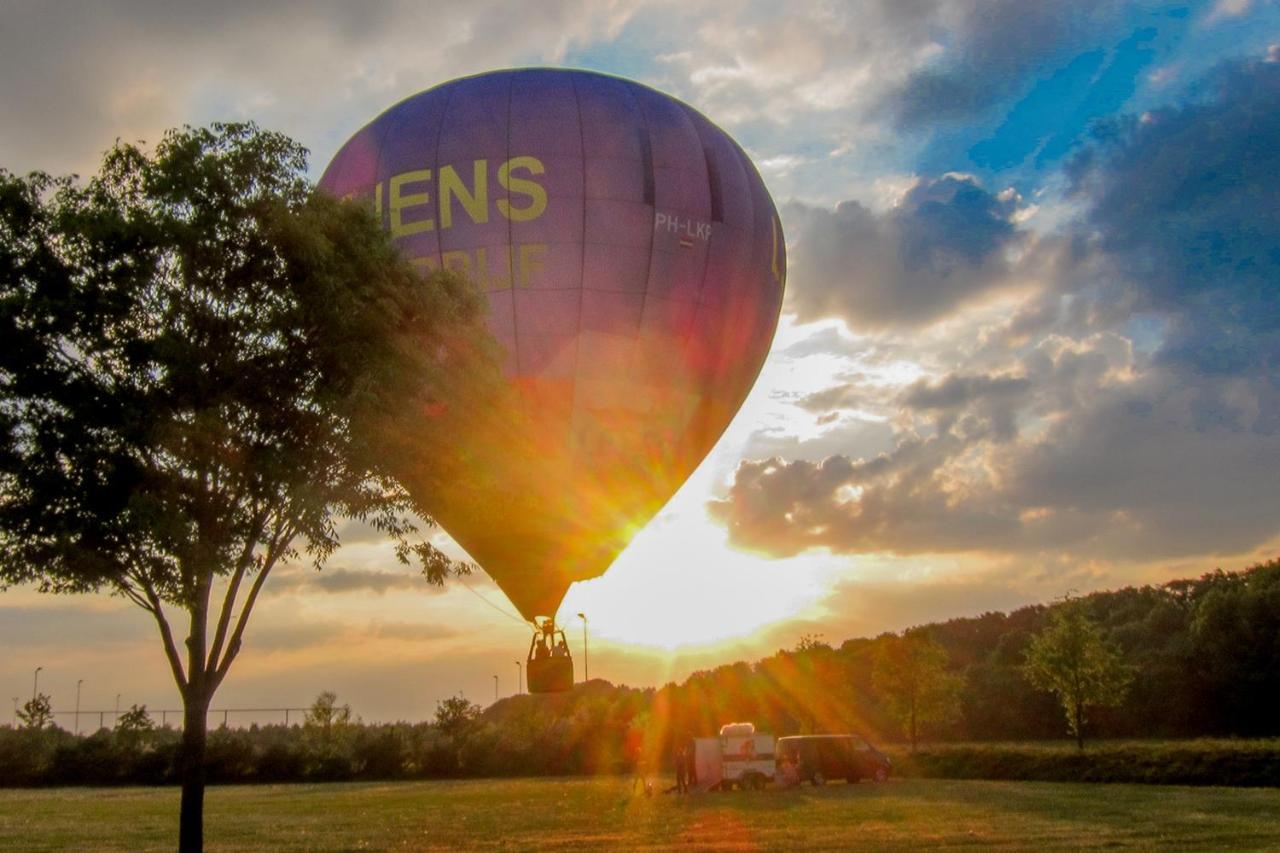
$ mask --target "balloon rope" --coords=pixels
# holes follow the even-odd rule
[[[488,599],[476,590],[467,585],[460,577],[456,577],[457,582],[487,605],[508,618],[513,620],[523,625],[530,624],[525,620],[516,616]]]

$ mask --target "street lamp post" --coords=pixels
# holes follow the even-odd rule
[[[83,683],[83,678],[77,681],[76,702],[75,707],[74,722],[75,734],[79,735],[79,721],[78,721],[80,709],[81,688]]]
[[[518,686],[517,695],[521,695],[523,692],[523,673],[522,662],[516,659],[515,663],[518,669]]]
[[[499,678],[496,674],[493,676],[494,684],[494,689],[495,703],[499,700]]]
[[[19,697],[13,697],[13,725],[16,730],[18,718],[17,714],[18,712],[18,707]]]
[[[576,614],[582,619],[583,623],[584,651],[584,684],[589,681],[589,657],[588,634],[588,620],[584,613],[580,613]]]
[[[115,723],[118,724],[119,720],[119,707],[121,694],[117,693],[115,701]]]
[[[38,677],[43,668],[42,666],[37,666],[34,672],[33,679],[33,689],[32,698],[33,702],[38,698]]]

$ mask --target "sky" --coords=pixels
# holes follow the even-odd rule
[[[775,343],[750,397],[706,461],[602,578],[574,586],[561,610],[581,673],[643,687],[681,679],[694,670],[769,654],[814,634],[829,642],[1087,592],[1233,569],[1276,557],[1280,546],[1280,202],[1280,7],[1264,0],[1193,3],[912,0],[790,4],[689,0],[393,2],[49,3],[0,1],[0,168],[90,175],[114,139],[154,141],[172,126],[248,118],[306,144],[315,179],[344,140],[395,101],[462,75],[529,65],[593,69],[634,79],[686,101],[728,132],[751,154],[779,208],[788,249],[788,289]],[[400,565],[372,531],[347,523],[343,547],[324,571],[285,565],[270,580],[215,708],[299,708],[330,689],[366,720],[428,719],[440,699],[460,693],[482,705],[514,691],[529,632],[482,574],[437,591]],[[72,709],[79,680],[83,710],[181,707],[149,617],[120,598],[49,596],[15,587],[0,594],[0,698],[30,697],[34,670],[59,712]],[[439,529],[432,540],[463,557]]]

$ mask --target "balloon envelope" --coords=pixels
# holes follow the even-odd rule
[[[598,576],[689,476],[722,433],[750,389],[770,347],[784,287],[785,248],[776,209],[751,161],[731,138],[688,105],[631,81],[583,71],[527,69],[490,73],[449,82],[401,101],[356,133],[333,158],[319,185],[335,195],[367,198],[404,252],[424,269],[447,267],[461,271],[487,291],[490,329],[505,352],[504,373],[513,391],[502,404],[475,405],[461,415],[465,423],[441,450],[465,461],[465,475],[423,499],[437,519],[499,585],[525,617],[553,616],[571,582]]]

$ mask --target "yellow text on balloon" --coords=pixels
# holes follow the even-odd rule
[[[463,166],[445,165],[436,170],[421,169],[402,172],[375,186],[374,203],[380,219],[384,210],[384,195],[387,200],[386,209],[392,238],[401,238],[428,231],[450,229],[455,223],[455,202],[473,223],[482,224],[490,221],[491,207],[489,194],[490,160],[478,159],[471,162],[471,179],[469,185],[458,172]],[[504,193],[492,205],[500,216],[516,223],[537,219],[545,212],[547,205],[546,189],[534,178],[545,173],[544,164],[536,157],[522,155],[508,159],[496,167],[496,181]],[[436,190],[434,203],[432,196],[433,184]]]
[[[426,272],[443,266],[460,273],[486,290],[505,290],[514,286],[522,288],[529,287],[533,279],[543,268],[548,245],[544,243],[517,243],[510,247],[478,248],[471,250],[455,250],[445,251],[442,256],[426,256],[411,258],[412,263]]]

